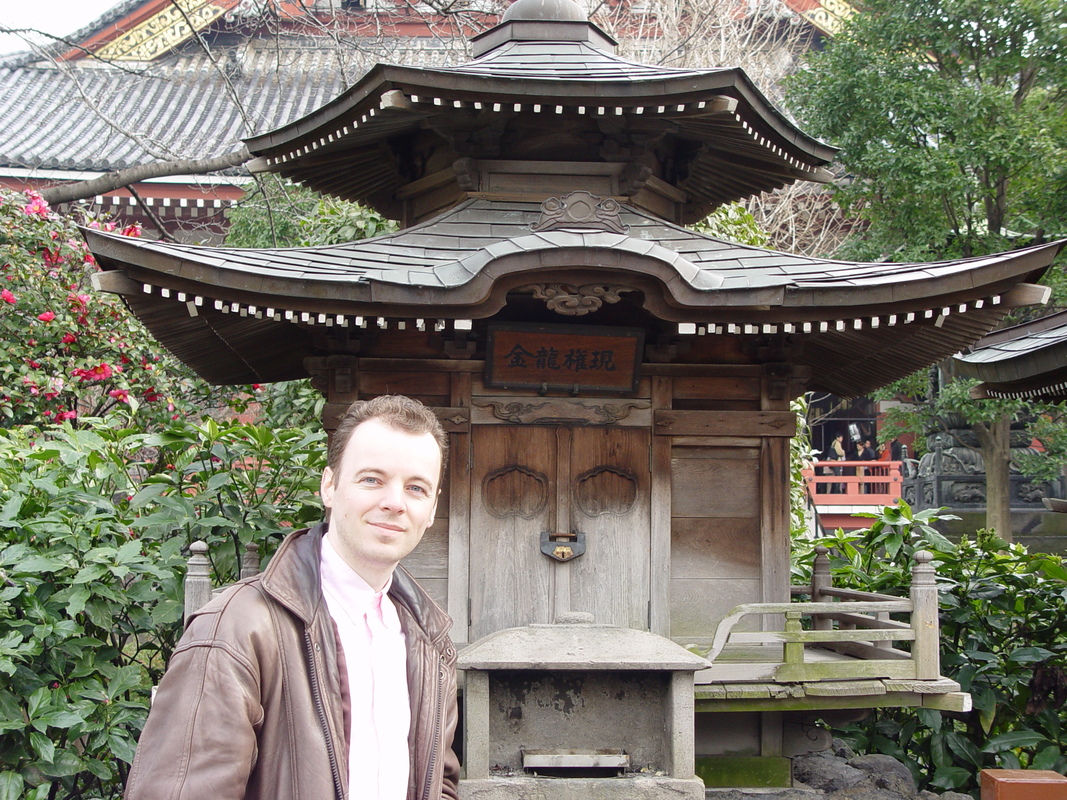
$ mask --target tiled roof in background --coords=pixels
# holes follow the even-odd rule
[[[380,42],[365,51],[349,49],[340,54],[317,43],[255,41],[219,52],[219,67],[197,52],[173,57],[164,65],[126,69],[84,61],[56,66],[0,67],[0,166],[44,170],[87,171],[113,170],[175,158],[206,158],[237,150],[242,138],[276,128],[323,105],[385,54],[411,64],[438,64],[462,60],[463,52],[454,52],[438,41],[413,39],[402,42]],[[240,97],[243,114],[231,95]]]

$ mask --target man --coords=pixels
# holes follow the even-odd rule
[[[387,396],[351,404],[334,435],[320,487],[329,522],[288,536],[261,575],[236,584],[192,617],[157,692],[126,788],[126,800],[331,800],[433,800],[456,797],[458,762],[451,747],[457,719],[455,651],[448,636],[450,619],[397,563],[415,548],[434,518],[448,439],[431,411],[407,397]]]

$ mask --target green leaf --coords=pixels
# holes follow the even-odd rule
[[[36,731],[30,731],[29,737],[32,747],[42,761],[50,763],[54,760],[55,754],[55,745],[48,737],[43,734]]]
[[[1055,770],[1056,766],[1063,757],[1063,755],[1059,747],[1050,743],[1049,745],[1038,750],[1030,764],[1030,768],[1041,770]]]
[[[0,800],[19,800],[22,794],[24,783],[22,776],[16,772],[8,771],[0,772]]]
[[[67,603],[66,612],[71,617],[78,615],[83,611],[86,603],[91,596],[91,592],[89,588],[85,586],[78,586],[72,591]]]
[[[944,766],[937,769],[930,781],[931,785],[948,790],[952,790],[965,785],[972,777],[972,771],[964,768],[953,766]]]
[[[110,700],[114,700],[127,691],[140,685],[142,672],[140,667],[131,665],[119,668],[112,677],[107,686],[107,695]]]
[[[994,754],[1017,748],[1030,747],[1048,741],[1046,736],[1036,731],[1020,730],[1001,734],[989,740],[983,748],[982,752]]]
[[[1043,648],[1037,647],[1023,647],[1013,650],[1008,656],[1008,660],[1021,664],[1040,662],[1046,661],[1054,656],[1052,652]]]
[[[41,687],[30,694],[27,700],[27,713],[30,719],[32,720],[39,716],[51,703],[52,697],[50,690],[46,687]]]

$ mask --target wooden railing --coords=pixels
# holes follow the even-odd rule
[[[902,461],[818,461],[803,470],[804,480],[813,501],[817,506],[840,505],[856,506],[860,505],[879,506],[894,505],[902,492]]]
[[[938,598],[931,553],[924,551],[915,552],[910,594],[907,598],[832,587],[828,550],[821,547],[817,550],[811,586],[792,587],[793,595],[811,595],[811,601],[783,603],[751,603],[737,606],[719,623],[707,658],[714,663],[731,649],[781,644],[781,664],[774,673],[776,680],[793,681],[833,678],[887,678],[937,681],[940,672]],[[776,616],[785,620],[782,630],[736,630],[739,622],[754,615],[761,616],[767,624]],[[815,647],[850,657],[835,661],[820,660],[816,667],[809,658]],[[897,642],[910,642],[910,651],[894,647]],[[893,615],[911,615],[908,621],[893,619]],[[805,617],[811,621],[806,629],[803,623]]]

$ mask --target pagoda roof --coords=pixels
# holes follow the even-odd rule
[[[958,373],[982,382],[971,391],[975,398],[1027,399],[1049,402],[1061,402],[1067,399],[1067,310],[1045,317],[994,332],[982,338],[967,352],[956,356],[953,360]]]
[[[740,68],[680,69],[636,63],[612,53],[614,42],[591,22],[573,19],[510,19],[471,40],[477,57],[464,65],[420,68],[380,64],[344,93],[314,112],[273,131],[244,140],[257,159],[248,165],[254,171],[275,172],[324,193],[379,206],[382,194],[396,196],[426,175],[410,175],[410,153],[385,146],[387,141],[429,130],[441,137],[476,143],[460,154],[483,158],[488,138],[498,140],[502,127],[517,120],[546,129],[573,129],[584,117],[609,133],[642,137],[646,143],[664,137],[674,173],[664,179],[683,194],[690,209],[686,222],[701,218],[719,205],[804,180],[827,181],[831,177],[827,168],[837,150],[805,134],[771,104]],[[599,155],[602,161],[641,160],[640,154]],[[517,158],[508,153],[490,158]]]
[[[1038,279],[1061,248],[1062,242],[986,257],[922,264],[858,263],[792,255],[731,243],[666,222],[651,213],[607,201],[585,217],[560,221],[551,204],[473,200],[465,202],[432,220],[397,233],[340,245],[275,250],[202,247],[132,239],[86,229],[85,234],[101,266],[100,287],[120,294],[159,340],[206,379],[218,383],[268,382],[302,377],[313,331],[334,328],[355,337],[368,327],[404,324],[466,330],[501,311],[514,295],[537,285],[612,286],[680,338],[716,335],[787,341],[798,344],[796,362],[813,366],[813,388],[845,396],[860,395],[961,350],[997,324],[1011,306],[1045,301],[1045,289],[1025,285]],[[595,204],[597,197],[562,198],[575,207]]]

